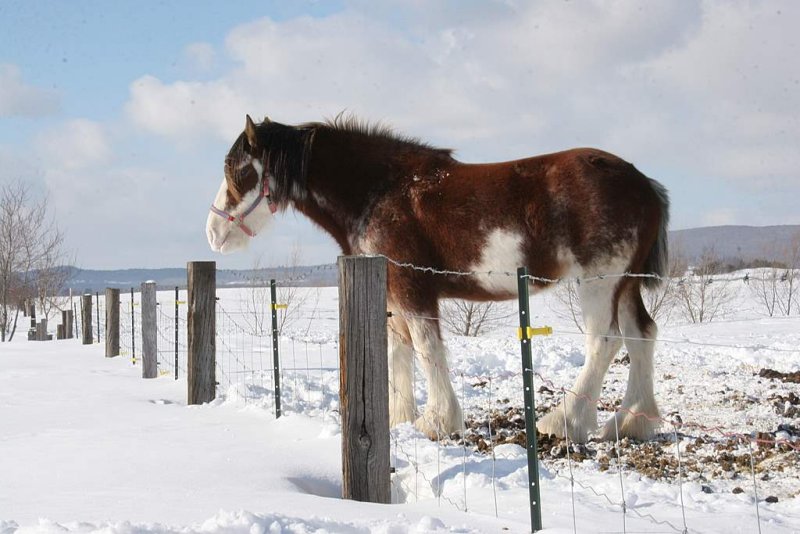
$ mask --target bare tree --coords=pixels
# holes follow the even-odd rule
[[[781,313],[788,316],[792,313],[800,313],[800,232],[797,232],[793,237],[786,250],[785,257],[787,268],[781,280],[786,283],[782,286],[781,293],[782,297],[779,302]]]
[[[568,319],[572,321],[581,333],[585,333],[582,314],[580,306],[580,300],[577,289],[578,280],[562,279],[554,288],[551,294],[555,300],[556,304],[549,303],[550,309],[559,317],[563,319]]]
[[[24,299],[35,298],[45,294],[52,288],[45,285],[45,273],[62,266],[64,256],[63,247],[64,236],[48,213],[48,204],[46,196],[35,200],[29,185],[20,181],[0,186],[0,341],[10,341],[15,334],[19,312]]]
[[[669,319],[676,306],[680,302],[678,289],[680,281],[686,272],[688,263],[681,247],[677,244],[671,244],[667,276],[663,278],[660,285],[651,289],[646,289],[643,293],[643,299],[646,307],[653,320],[659,323],[666,323]]]
[[[500,323],[504,317],[497,302],[478,302],[455,299],[442,301],[440,313],[442,322],[448,330],[455,334],[459,335],[476,337]]]
[[[730,284],[719,276],[720,260],[712,248],[703,253],[696,266],[691,269],[691,274],[678,280],[676,289],[679,307],[687,319],[694,323],[710,322],[720,315],[724,313],[733,300],[735,294]]]
[[[283,305],[278,314],[278,334],[282,333],[285,326],[292,323],[298,316],[303,305],[308,298],[308,293],[296,284],[302,281],[301,273],[302,269],[301,265],[302,257],[299,245],[294,245],[290,254],[285,270],[286,276],[279,283],[276,296],[279,304]],[[264,275],[261,263],[261,257],[255,262],[249,282],[251,289],[248,296],[247,307],[251,329],[257,335],[264,335],[271,331],[271,296],[270,281],[268,277]]]
[[[798,276],[800,267],[800,233],[797,233],[788,244],[783,245],[773,244],[766,252],[766,257],[771,260],[767,262],[771,266],[761,270],[758,274],[751,277],[748,284],[752,293],[762,309],[768,316],[781,315],[790,315],[798,309],[798,289],[800,285]]]

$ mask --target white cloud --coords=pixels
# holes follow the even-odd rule
[[[184,49],[184,55],[192,67],[200,71],[209,71],[215,64],[216,55],[213,47],[211,44],[203,42],[197,42],[187,45]]]
[[[349,2],[347,10],[322,18],[301,17],[280,22],[265,18],[234,27],[226,38],[224,53],[233,66],[212,80],[167,82],[147,75],[132,83],[126,111],[131,121],[142,129],[184,144],[210,139],[224,147],[242,130],[244,113],[290,123],[321,119],[346,109],[371,120],[385,120],[401,130],[436,144],[458,149],[458,157],[470,161],[506,159],[588,144],[615,152],[672,187],[676,223],[682,226],[704,223],[698,206],[751,221],[757,217],[757,209],[728,209],[726,202],[782,207],[764,217],[791,223],[796,213],[775,198],[800,194],[800,62],[796,62],[800,36],[792,27],[800,17],[800,4],[789,2],[673,2],[444,2]]]
[[[36,144],[38,154],[48,168],[57,168],[69,171],[80,170],[106,163],[112,155],[108,131],[99,123],[84,119],[74,119],[50,128],[37,137]]]
[[[33,117],[46,116],[59,110],[59,98],[55,92],[38,88],[24,83],[19,68],[12,64],[0,64],[0,117],[22,116]]]
[[[241,96],[224,81],[205,82],[185,82],[181,81],[170,84],[165,84],[153,76],[146,75],[133,82],[130,89],[131,97],[125,107],[126,112],[135,124],[151,132],[183,142],[208,136],[227,139],[237,128],[241,130],[245,113],[247,109]]]

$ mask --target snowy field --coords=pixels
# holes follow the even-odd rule
[[[529,523],[526,458],[520,440],[518,408],[521,404],[522,379],[513,303],[504,304],[499,314],[507,317],[479,338],[447,335],[454,385],[465,407],[466,437],[430,442],[408,425],[392,430],[393,505],[376,505],[342,501],[337,360],[337,288],[302,289],[302,307],[284,326],[281,348],[283,418],[275,420],[270,336],[263,335],[263,317],[253,312],[253,291],[241,289],[218,290],[218,399],[209,405],[186,407],[185,340],[179,342],[178,380],[174,380],[174,294],[159,292],[159,378],[145,381],[131,359],[129,295],[122,294],[124,356],[106,360],[102,345],[83,346],[76,340],[28,343],[21,334],[0,349],[0,534],[19,532],[190,533],[286,533],[527,532]],[[544,532],[629,532],[743,532],[800,532],[800,485],[798,384],[780,380],[781,374],[800,370],[800,318],[766,318],[744,283],[730,282],[736,293],[723,315],[710,324],[689,324],[676,312],[660,330],[656,361],[656,393],[664,419],[679,415],[684,424],[679,433],[681,455],[676,454],[674,431],[668,424],[651,444],[621,443],[619,463],[612,444],[593,442],[568,450],[563,440],[543,440],[541,477]],[[554,335],[533,342],[538,410],[544,413],[559,400],[558,389],[571,386],[584,360],[582,335],[551,296],[533,297],[534,324],[554,326]],[[601,399],[612,406],[622,395],[628,370],[622,357],[610,370]],[[775,378],[758,375],[764,368],[778,372]],[[752,446],[747,438],[757,434],[762,441]],[[425,392],[418,380],[418,399],[424,401]],[[756,448],[751,469],[749,447]],[[600,412],[601,425],[610,412]]]

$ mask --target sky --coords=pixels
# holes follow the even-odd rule
[[[204,234],[208,208],[222,180],[223,158],[243,127],[245,114],[291,124],[322,120],[345,110],[369,121],[381,121],[433,145],[455,149],[456,158],[466,162],[510,160],[579,146],[593,146],[617,154],[666,185],[672,197],[672,229],[728,224],[765,225],[800,224],[800,60],[800,3],[789,1],[485,1],[361,0],[330,2],[60,1],[4,0],[0,5],[0,182],[23,180],[45,195],[80,267],[102,269],[184,266],[187,261],[216,260],[221,268],[287,265],[297,248],[302,264],[331,263],[339,253],[333,240],[298,214],[286,212],[243,253],[224,257],[210,251]]]

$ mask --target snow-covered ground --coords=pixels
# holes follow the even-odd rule
[[[220,289],[218,356],[219,399],[208,405],[186,407],[186,381],[179,362],[179,380],[172,378],[171,293],[160,293],[163,331],[159,338],[163,376],[146,381],[128,357],[104,359],[102,345],[82,346],[78,341],[28,342],[21,335],[0,349],[0,532],[186,532],[259,534],[269,532],[526,532],[529,528],[526,458],[512,427],[522,390],[513,303],[505,304],[500,315],[512,315],[480,338],[448,336],[455,387],[465,406],[469,440],[428,441],[408,424],[392,431],[393,505],[372,505],[341,500],[341,470],[338,401],[336,288],[306,289],[302,312],[287,324],[281,344],[284,417],[275,420],[269,337],[251,334],[255,327],[248,290]],[[663,416],[680,415],[683,421],[710,428],[687,427],[681,431],[681,477],[676,477],[677,455],[670,427],[650,445],[622,443],[622,470],[608,444],[590,443],[568,463],[563,443],[545,443],[540,471],[544,532],[573,532],[573,515],[578,532],[681,532],[685,523],[689,532],[758,532],[775,532],[800,532],[800,453],[785,446],[761,446],[755,486],[748,465],[720,469],[726,454],[729,464],[749,454],[746,442],[732,441],[724,435],[763,432],[764,438],[795,440],[800,417],[791,401],[799,386],[757,375],[762,368],[788,372],[800,370],[800,318],[764,318],[743,284],[723,317],[707,325],[685,324],[676,316],[661,329],[656,363],[657,395]],[[532,299],[535,323],[553,325],[555,335],[535,340],[534,353],[539,409],[548,410],[558,398],[551,389],[571,386],[583,360],[583,341],[575,326],[554,311],[554,300],[545,296]],[[611,403],[621,398],[627,374],[625,363],[613,364],[602,397]],[[491,420],[496,446],[486,449]]]

